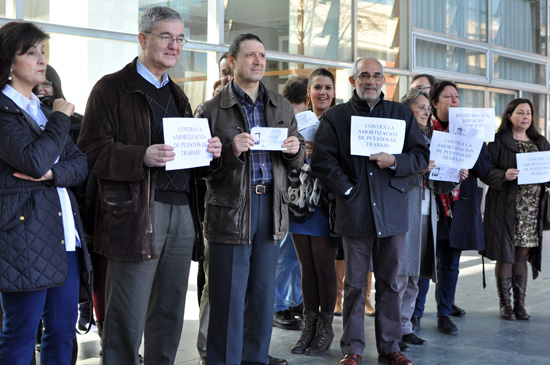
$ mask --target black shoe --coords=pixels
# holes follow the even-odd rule
[[[410,333],[402,336],[402,341],[408,344],[415,345],[425,345],[426,343],[426,341],[421,338],[417,336],[413,333]]]
[[[458,329],[449,316],[444,316],[446,317],[439,317],[438,320],[438,330],[443,333],[449,335],[457,335],[458,333]]]
[[[300,330],[300,325],[301,323],[299,319],[295,318],[295,316],[291,314],[292,313],[288,310],[283,311],[275,312],[273,316],[273,325],[279,328],[289,330]]]
[[[403,341],[399,341],[398,343],[400,350],[400,352],[406,352],[410,350],[409,346]]]
[[[412,325],[412,329],[414,333],[418,332],[420,330],[420,326],[421,318],[418,316],[412,316],[410,322],[411,320]]]
[[[283,359],[279,359],[268,355],[269,363],[269,365],[288,365],[288,363],[287,361]]]
[[[466,314],[465,310],[457,306],[456,306],[453,302],[452,307],[451,315],[455,317],[460,317],[465,315]]]
[[[289,307],[289,309],[290,313],[296,317],[299,317],[301,320],[303,316],[303,303],[300,303],[298,306],[294,307]]]

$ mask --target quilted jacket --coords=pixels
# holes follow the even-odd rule
[[[40,134],[34,121],[29,121],[16,105],[0,91],[0,291],[25,291],[42,289],[60,285],[65,281],[67,274],[67,263],[60,203],[56,187],[72,187],[84,181],[87,173],[86,159],[69,138],[70,119],[62,112],[55,112],[50,116],[44,131]],[[51,168],[55,179],[49,181],[37,182],[20,179],[13,176],[13,172],[21,172],[39,179]],[[73,194],[68,190],[79,235],[83,241],[84,236],[76,202]],[[90,267],[85,242],[82,242],[85,270],[89,277]],[[54,164],[59,155],[59,162]]]

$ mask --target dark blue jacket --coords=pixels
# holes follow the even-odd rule
[[[87,165],[85,156],[76,147],[69,137],[70,119],[59,111],[50,115],[45,129],[41,134],[35,122],[28,119],[12,100],[0,92],[0,291],[25,291],[41,289],[60,285],[65,281],[67,274],[67,263],[60,203],[56,187],[71,187],[83,182],[87,174]],[[78,232],[81,239],[84,256],[84,264],[89,275],[90,267],[84,239],[84,235],[76,201],[72,192],[68,190]],[[35,178],[40,178],[51,169],[54,176],[53,180],[37,182],[17,178],[13,176],[13,172],[21,172]],[[55,162],[59,155],[59,162]]]

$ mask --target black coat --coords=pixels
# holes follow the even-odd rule
[[[489,259],[507,263],[515,263],[515,234],[516,200],[518,189],[517,180],[505,181],[504,177],[507,169],[512,168],[517,168],[516,154],[520,152],[512,134],[506,134],[496,133],[495,141],[489,144],[488,148],[493,160],[495,168],[491,172],[483,181],[489,186],[486,198],[484,227],[485,233],[485,250],[481,253]],[[542,234],[542,229],[539,229],[539,246],[531,249],[528,257],[533,267],[533,276],[536,277],[541,268]],[[550,150],[550,144],[542,137],[534,142],[540,151]],[[544,191],[544,185],[541,191],[541,204]],[[541,227],[541,217],[539,213],[539,228]]]
[[[384,100],[382,93],[380,101],[371,112],[367,102],[358,98],[355,92],[352,99],[345,103],[337,105],[327,110],[322,117],[315,139],[311,163],[312,173],[321,180],[326,188],[336,194],[336,213],[335,232],[340,235],[350,237],[381,238],[405,233],[408,229],[408,203],[407,194],[410,189],[409,177],[427,167],[429,154],[424,138],[409,107],[403,104]],[[387,118],[405,120],[406,126],[403,153],[394,155],[396,160],[396,170],[379,168],[376,163],[363,156],[350,155],[350,129],[352,116]],[[354,187],[348,197],[344,195],[347,190]]]
[[[49,118],[45,129],[41,134],[34,121],[28,119],[11,99],[0,92],[0,291],[24,291],[41,289],[60,285],[65,281],[67,274],[67,260],[64,242],[64,235],[59,198],[56,187],[71,187],[79,184],[85,179],[87,172],[86,158],[69,138],[70,118],[60,112],[54,112]],[[82,226],[75,197],[68,189],[77,229],[82,242],[86,272],[90,273],[89,258],[87,254]],[[13,176],[13,172],[21,172],[38,179],[51,169],[54,176],[53,180],[38,182],[20,179]]]

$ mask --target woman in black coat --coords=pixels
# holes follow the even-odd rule
[[[484,226],[485,238],[485,251],[482,252],[485,257],[496,261],[495,273],[501,318],[528,320],[530,316],[525,307],[525,298],[528,273],[526,262],[528,258],[533,268],[533,278],[537,277],[540,267],[542,236],[540,208],[545,184],[534,184],[518,185],[517,177],[520,172],[517,168],[516,154],[520,153],[550,150],[550,146],[546,139],[537,131],[532,121],[534,111],[532,102],[527,99],[515,99],[510,102],[503,113],[501,125],[495,136],[495,141],[489,144],[488,148],[493,160],[495,168],[483,181],[490,186],[486,198]],[[513,286],[514,306],[512,310],[510,290]]]
[[[89,265],[82,227],[74,194],[67,188],[82,183],[87,175],[87,160],[69,138],[70,117],[75,106],[61,99],[54,101],[51,115],[47,116],[42,112],[38,98],[32,92],[32,88],[45,81],[46,61],[44,55],[44,41],[48,36],[30,22],[13,22],[0,27],[0,208],[0,297],[4,314],[3,327],[0,333],[0,364],[28,365],[33,355],[38,323],[42,317],[44,324],[41,352],[41,364],[70,364],[76,324],[81,260],[84,256],[87,270]]]

